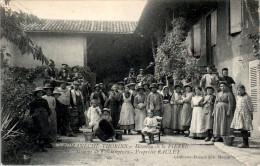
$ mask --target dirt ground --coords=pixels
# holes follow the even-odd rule
[[[35,165],[112,165],[147,165],[151,166],[156,165],[179,165],[183,166],[196,165],[234,165],[238,166],[243,165],[233,157],[225,153],[218,149],[210,143],[206,143],[202,140],[195,140],[181,136],[161,136],[161,142],[156,142],[156,144],[150,145],[138,143],[141,139],[141,135],[123,135],[123,140],[118,141],[116,140],[109,140],[106,142],[102,142],[98,139],[96,139],[92,142],[85,143],[84,134],[80,134],[76,137],[62,137],[62,143],[56,143],[52,149],[48,149],[48,153],[41,152],[35,153],[30,164]]]

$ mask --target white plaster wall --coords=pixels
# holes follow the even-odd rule
[[[60,68],[63,63],[65,63],[69,65],[70,66],[76,66],[74,65],[84,66],[84,55],[85,49],[86,39],[84,35],[62,34],[56,34],[38,33],[28,34],[31,38],[38,46],[42,47],[43,54],[49,59],[53,59],[55,63],[57,68]],[[7,59],[9,59],[9,63],[10,65],[23,67],[29,68],[38,66],[43,64],[40,61],[34,60],[32,55],[24,54],[26,55],[21,55],[21,53],[17,47],[12,44],[9,43],[8,46],[7,50],[11,55],[12,57]],[[5,42],[6,44],[6,40],[2,39],[1,44]]]

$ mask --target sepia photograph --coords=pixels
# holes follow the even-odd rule
[[[260,0],[0,0],[0,20],[1,86],[0,90],[1,120],[1,165],[42,165],[135,166],[260,166],[260,17]]]

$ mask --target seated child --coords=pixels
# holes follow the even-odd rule
[[[106,108],[104,108],[101,116],[101,119],[104,119],[111,123],[112,123],[112,117],[110,115],[110,109]]]
[[[148,117],[145,118],[144,122],[144,126],[145,126],[141,132],[142,134],[142,141],[140,141],[140,143],[144,143],[146,142],[145,139],[145,135],[148,135],[149,139],[149,143],[147,144],[153,144],[154,142],[153,137],[150,135],[158,130],[157,127],[156,129],[158,123],[156,117],[153,116],[153,112],[150,110],[148,110]]]
[[[87,116],[89,120],[89,127],[93,128],[92,129],[92,133],[93,131],[93,129],[95,125],[97,125],[100,119],[100,117],[102,114],[102,113],[99,107],[98,106],[98,101],[95,99],[93,99],[90,104],[92,106],[90,107],[89,107],[88,111]]]

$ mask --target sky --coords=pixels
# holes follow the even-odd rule
[[[146,4],[147,0],[11,0],[10,7],[17,10],[17,8],[25,12],[31,13],[39,17],[39,18],[52,19],[80,20],[96,20],[119,21],[138,21],[143,9]]]

